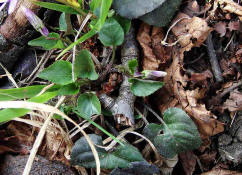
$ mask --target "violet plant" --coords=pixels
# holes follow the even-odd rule
[[[112,64],[116,58],[116,48],[124,43],[124,37],[128,32],[131,24],[130,20],[124,18],[115,13],[111,7],[113,0],[92,0],[89,5],[89,9],[84,9],[83,5],[83,1],[71,0],[56,0],[63,4],[45,2],[32,0],[33,3],[45,8],[62,12],[60,19],[59,27],[65,34],[59,35],[60,31],[52,28],[53,32],[49,31],[40,18],[29,9],[23,6],[21,8],[27,18],[36,31],[40,32],[42,36],[27,43],[31,46],[36,46],[41,47],[46,50],[56,49],[60,49],[61,53],[56,57],[59,58],[68,52],[74,47],[72,64],[70,61],[62,60],[56,61],[51,65],[43,70],[38,76],[40,79],[47,80],[55,85],[47,90],[44,94],[37,96],[46,86],[42,85],[29,86],[16,89],[0,90],[0,101],[17,100],[26,99],[33,102],[44,103],[57,96],[78,96],[76,102],[76,106],[71,106],[72,112],[87,120],[101,130],[110,137],[120,144],[117,150],[110,154],[104,150],[99,151],[103,168],[108,168],[112,169],[116,167],[124,168],[129,166],[131,161],[144,161],[142,156],[137,149],[130,145],[122,142],[115,137],[96,123],[91,120],[92,115],[102,115],[101,104],[98,97],[94,91],[82,91],[81,87],[86,86],[91,87],[90,85],[98,79],[99,75],[96,70],[92,55],[88,50],[78,50],[77,45],[98,34],[100,42],[105,46],[113,49],[112,56],[110,63]],[[180,152],[188,149],[183,148],[193,149],[191,141],[197,140],[195,147],[199,146],[200,142],[196,128],[191,119],[183,112],[178,109],[173,109],[165,111],[166,120],[164,126],[158,125],[152,125],[147,126],[144,132],[148,135],[147,133],[152,132],[157,129],[164,130],[164,137],[153,132],[151,140],[160,147],[160,153],[164,156],[163,154],[168,148],[156,142],[156,138],[162,141],[170,137],[174,138],[173,142],[179,143],[177,148],[172,148],[168,157],[174,156]],[[136,96],[143,97],[151,95],[163,86],[163,82],[155,80],[159,78],[166,76],[166,72],[149,70],[138,71],[138,61],[135,59],[129,61],[127,65],[118,66],[119,71],[127,75],[131,92]],[[88,31],[80,36],[72,28],[70,15],[80,15],[89,21]],[[4,109],[0,111],[0,123],[11,120],[12,118],[24,116],[30,110],[22,109]],[[72,163],[87,167],[95,167],[95,162],[86,163],[86,157],[80,153],[80,147],[76,146],[78,150],[72,151],[76,154],[72,156]],[[193,132],[192,139],[189,140],[189,135],[185,133],[183,138],[175,136],[173,134],[187,126],[188,122]],[[0,8],[1,10],[8,4],[8,13],[11,14],[16,6],[18,0],[5,0]],[[174,130],[170,125],[174,123],[177,124],[181,120],[185,125],[179,125],[178,130]],[[124,161],[117,162],[113,161],[123,156],[119,151],[126,151]],[[184,147],[183,142],[187,138],[187,147]],[[110,164],[103,163],[108,161],[111,155]],[[81,145],[86,141],[82,139],[79,144]],[[101,143],[97,139],[95,143]],[[170,122],[168,117],[173,118]],[[70,40],[74,37],[77,40]],[[177,118],[179,112],[180,119]],[[89,148],[85,151],[90,151]]]

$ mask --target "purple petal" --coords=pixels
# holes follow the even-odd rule
[[[48,36],[48,32],[49,33],[47,28],[44,25],[41,19],[33,12],[29,9],[23,6],[21,6],[21,8],[27,18],[30,23],[35,29],[35,30],[39,31],[42,35],[47,36]]]
[[[140,72],[135,72],[133,76],[136,77],[142,77],[144,75]]]
[[[17,4],[18,0],[9,0],[8,14],[11,14],[14,10]]]
[[[44,28],[43,27],[41,31],[40,29],[40,33],[45,36],[47,37],[49,33],[48,29],[45,27]]]
[[[167,75],[167,73],[162,71],[153,71],[149,73],[151,74],[150,75],[154,76],[155,77],[163,77]]]

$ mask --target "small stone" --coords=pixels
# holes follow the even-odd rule
[[[41,156],[36,156],[31,169],[30,174],[33,175],[75,175],[75,173],[68,167],[58,162],[54,161],[50,161]],[[6,155],[2,161],[3,162],[0,167],[0,174],[5,175],[21,175],[23,172],[27,161],[29,156],[27,155],[17,155],[19,156]]]
[[[219,147],[229,145],[232,141],[232,137],[230,135],[224,134],[220,136],[219,135],[218,142]]]
[[[221,156],[224,160],[226,159],[233,162],[233,163],[238,164],[242,163],[242,143],[233,143],[232,145],[221,147],[223,148],[219,148],[219,152]]]
[[[236,133],[236,137],[240,143],[241,141],[242,143],[242,127],[240,127]]]

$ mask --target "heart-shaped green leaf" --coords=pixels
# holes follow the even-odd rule
[[[53,83],[54,83],[62,85],[66,85],[67,84],[72,83],[72,66],[70,62],[61,60],[59,61],[57,61],[51,65],[47,68],[42,71],[38,76],[40,78],[51,81]]]
[[[65,85],[60,88],[58,92],[58,95],[74,95],[78,93],[80,89],[80,85],[78,85],[75,83],[71,83],[66,85]]]
[[[46,50],[52,50],[50,49],[60,48],[60,49],[65,47],[63,43],[60,39],[60,38],[59,34],[55,33],[49,33],[48,38],[44,36],[42,36],[33,40],[29,41],[28,44],[28,45],[33,46],[38,46],[42,47]]]
[[[120,24],[113,18],[108,18],[110,19],[107,19],[99,33],[99,38],[103,45],[108,46],[118,46],[122,44],[124,40],[124,31]]]
[[[133,78],[130,78],[129,81],[131,84],[131,92],[136,96],[141,96],[143,97],[151,95],[153,93],[162,87],[164,83],[162,82],[149,80],[145,80]]]
[[[174,15],[181,3],[181,0],[166,0],[162,5],[153,11],[144,15],[140,17],[140,19],[147,23],[151,25],[162,27],[168,25],[169,23],[172,19]]]
[[[166,0],[114,0],[113,5],[113,7],[117,13],[126,18],[131,19],[137,18],[143,15],[152,11],[161,5]],[[168,0],[171,1],[173,0]]]
[[[95,66],[91,57],[91,55],[89,51],[87,50],[81,50],[76,57],[74,65],[74,69],[75,77],[83,78],[87,78],[91,80],[96,80],[98,77],[98,75],[95,70]]]
[[[124,168],[129,167],[131,162],[141,161],[145,161],[144,160],[141,154],[136,148],[131,145],[127,144],[125,144],[117,147],[114,151],[110,152],[107,152],[103,149],[99,147],[96,147],[99,157],[101,165],[101,168],[108,169],[113,169],[118,167],[120,168]],[[87,168],[92,168],[96,167],[95,160],[92,152],[85,138],[81,137],[75,144],[72,149],[71,158],[71,163],[72,165],[76,165],[83,166]],[[93,141],[94,145],[98,145],[102,146],[102,139],[101,137],[94,134],[90,134],[89,136],[92,141]]]
[[[78,99],[77,110],[80,114],[81,115],[86,118],[90,119],[91,116],[95,114],[101,114],[101,105],[99,100],[97,96],[93,93],[83,93],[85,94],[81,94]]]
[[[114,16],[114,19],[117,20],[117,21],[122,27],[124,31],[124,34],[127,34],[129,32],[131,25],[131,20],[124,18],[118,15]]]
[[[171,158],[175,156],[177,154],[181,152],[185,152],[189,150],[196,149],[201,145],[201,141],[199,133],[196,126],[189,116],[181,109],[177,108],[170,108],[164,112],[164,117],[163,119],[167,126],[155,124],[151,124],[147,125],[144,129],[144,135],[150,139],[154,144],[158,151],[161,155],[167,158]],[[162,130],[162,135],[161,133]]]

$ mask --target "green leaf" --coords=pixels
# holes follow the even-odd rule
[[[33,2],[35,4],[40,6],[41,7],[47,8],[53,10],[61,12],[63,12],[71,14],[79,14],[78,12],[69,6],[55,3],[44,2],[36,0],[31,0],[31,2]]]
[[[40,78],[51,81],[53,83],[59,84],[62,85],[66,85],[70,83],[72,83],[72,64],[70,62],[61,60],[59,61],[57,61],[51,65],[47,68],[42,71],[38,76]]]
[[[119,23],[113,18],[108,18],[99,33],[99,38],[103,44],[103,45],[108,46],[118,46],[122,44],[124,40],[124,33],[123,29]]]
[[[126,18],[131,19],[137,18],[143,15],[152,11],[157,8],[163,3],[166,1],[164,0],[114,0],[113,5],[113,7],[118,14]],[[169,0],[167,1],[171,1],[173,0]]]
[[[97,8],[99,8],[101,4],[101,0],[93,0],[89,3],[90,9],[93,13]]]
[[[17,109],[7,108],[9,109],[6,109],[0,110],[0,123],[3,122],[8,121],[16,117],[20,117],[25,115],[32,110],[26,109],[21,109],[23,108]],[[57,95],[57,91],[53,91],[55,92],[47,92],[39,96],[34,97],[26,101],[32,102],[43,103],[44,103],[55,97]]]
[[[131,162],[141,161],[145,161],[144,160],[140,152],[136,148],[131,145],[128,144],[124,144],[117,147],[114,151],[110,152],[106,152],[104,149],[97,147],[96,148],[98,152],[101,165],[101,168],[108,169],[113,169],[118,167],[120,168],[124,168],[129,167]],[[96,165],[94,157],[90,147],[89,146],[85,138],[83,137],[77,141],[72,149],[71,158],[71,163],[72,165],[76,165],[83,166],[87,168],[92,168],[96,167]],[[94,134],[90,134],[89,136],[92,141],[93,141],[94,145],[99,145],[103,146],[101,137]]]
[[[36,85],[34,86],[29,86],[21,88],[7,89],[0,89],[0,101],[4,101],[15,100],[19,99],[30,98],[38,94],[45,86],[46,85]]]
[[[181,152],[185,152],[191,150],[199,148],[201,144],[201,141],[199,133],[196,126],[189,116],[182,110],[178,108],[168,108],[164,113],[164,117],[163,119],[166,124],[166,126],[154,124],[151,124],[147,125],[144,129],[144,135],[150,139],[154,144],[158,151],[161,155],[167,158],[171,158],[175,156],[177,154]],[[161,133],[162,130],[162,135]]]
[[[129,81],[131,84],[131,92],[136,96],[141,96],[143,97],[151,95],[153,93],[162,87],[164,83],[163,82],[148,80],[143,80],[134,78],[130,78]]]
[[[68,51],[74,47],[76,45],[81,43],[95,35],[97,32],[95,28],[92,29],[88,32],[82,36],[76,41],[71,44],[60,53],[57,57],[58,58],[59,58],[63,55]]]
[[[52,50],[50,49],[60,48],[60,49],[65,47],[63,43],[60,39],[60,38],[59,34],[55,33],[49,33],[48,37],[42,36],[33,40],[29,41],[28,44],[28,45],[33,46],[38,46],[42,47],[46,50]]]
[[[168,25],[169,23],[172,19],[175,14],[175,13],[178,9],[182,1],[180,0],[166,0],[162,5],[153,11],[144,15],[145,16],[140,17],[140,19],[149,24],[152,25],[156,26],[161,27]]]
[[[65,13],[62,13],[59,19],[59,25],[60,31],[67,31],[67,25],[65,17]]]
[[[58,92],[58,95],[63,95],[61,96],[68,95],[74,95],[78,93],[80,89],[80,86],[75,83],[71,83],[66,85],[65,85],[60,88]]]
[[[128,67],[131,74],[134,74],[137,67],[138,67],[138,63],[137,59],[131,59],[133,60],[129,60],[128,63]]]
[[[122,27],[124,31],[124,34],[127,34],[129,32],[131,25],[131,20],[124,18],[118,15],[114,16],[114,19],[117,20],[117,21]]]
[[[108,15],[108,13],[113,1],[111,0],[102,0],[102,1],[100,9],[100,16],[95,28],[96,28],[97,31],[100,31],[104,24]]]
[[[74,65],[74,69],[75,77],[83,78],[83,79],[87,78],[91,80],[96,80],[98,77],[98,75],[95,70],[95,66],[91,57],[91,55],[89,51],[87,50],[81,50],[76,57]]]
[[[77,103],[77,110],[80,114],[81,115],[86,118],[90,119],[92,115],[97,114],[101,114],[101,105],[99,100],[97,96],[93,93],[84,93],[79,96]]]
[[[89,32],[85,34],[76,41],[75,42],[71,44],[60,53],[57,57],[58,58],[59,58],[76,45],[83,42],[98,33],[98,31],[100,31],[105,22],[106,19],[110,8],[112,4],[112,0],[102,0],[101,6],[100,9],[100,17],[95,25]]]
[[[0,89],[0,101],[4,101],[17,100],[30,98],[35,96],[40,93],[43,88],[47,86],[45,85],[35,85],[33,86],[29,86],[20,88],[6,89]],[[46,91],[49,92],[57,90],[61,87],[57,85],[55,85],[53,86]]]

